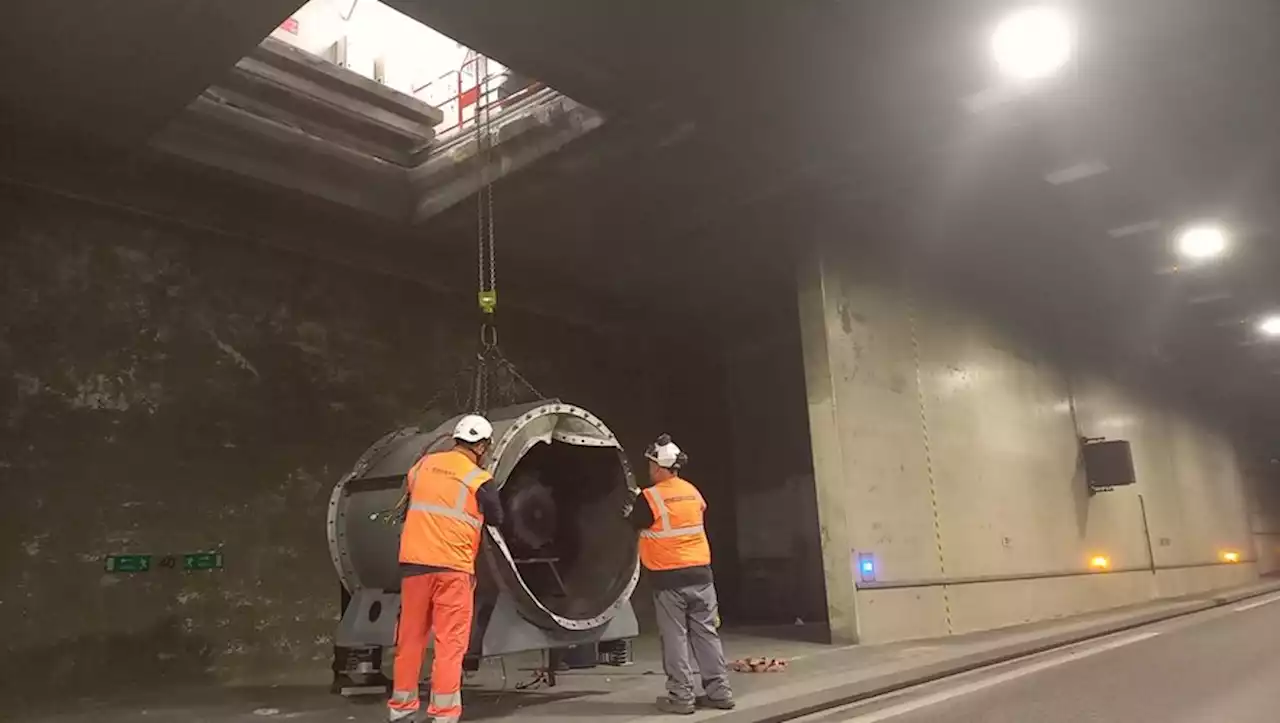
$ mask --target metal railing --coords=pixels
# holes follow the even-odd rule
[[[473,54],[458,69],[449,71],[414,90],[412,95],[444,112],[444,118],[435,128],[437,140],[446,140],[472,128],[479,109],[490,114],[488,120],[494,120],[502,113],[545,87],[541,82],[530,80],[515,88],[511,87],[511,80],[521,78],[507,69],[489,73],[489,59]]]

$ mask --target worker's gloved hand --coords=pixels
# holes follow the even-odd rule
[[[624,503],[622,510],[622,516],[625,518],[629,518],[639,496],[643,492],[639,489],[628,488],[625,494],[626,501]]]
[[[379,521],[381,523],[394,526],[403,524],[407,515],[409,504],[409,494],[406,492],[397,503],[395,506],[380,513],[374,513],[370,515],[371,520]]]

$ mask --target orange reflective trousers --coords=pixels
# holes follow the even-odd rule
[[[473,610],[474,576],[461,572],[438,572],[403,578],[401,590],[401,605],[394,668],[394,692],[388,704],[391,722],[411,719],[420,707],[418,689],[429,634],[434,633],[434,655],[430,678],[431,692],[428,715],[439,723],[450,723],[460,720],[462,712],[461,684],[463,659],[469,644]]]

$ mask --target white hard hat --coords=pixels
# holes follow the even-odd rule
[[[492,438],[493,430],[492,424],[482,416],[473,414],[464,416],[455,427],[453,437],[458,440],[469,443],[475,443]]]
[[[645,457],[663,468],[670,469],[681,466],[688,460],[678,446],[672,442],[669,435],[663,434],[646,450]]]

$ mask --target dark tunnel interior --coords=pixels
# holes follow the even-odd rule
[[[537,599],[552,612],[566,617],[581,618],[597,615],[617,599],[635,567],[637,535],[621,514],[628,482],[617,450],[553,443],[535,445],[517,465],[500,492],[507,513],[502,529],[516,563],[517,571]]]

